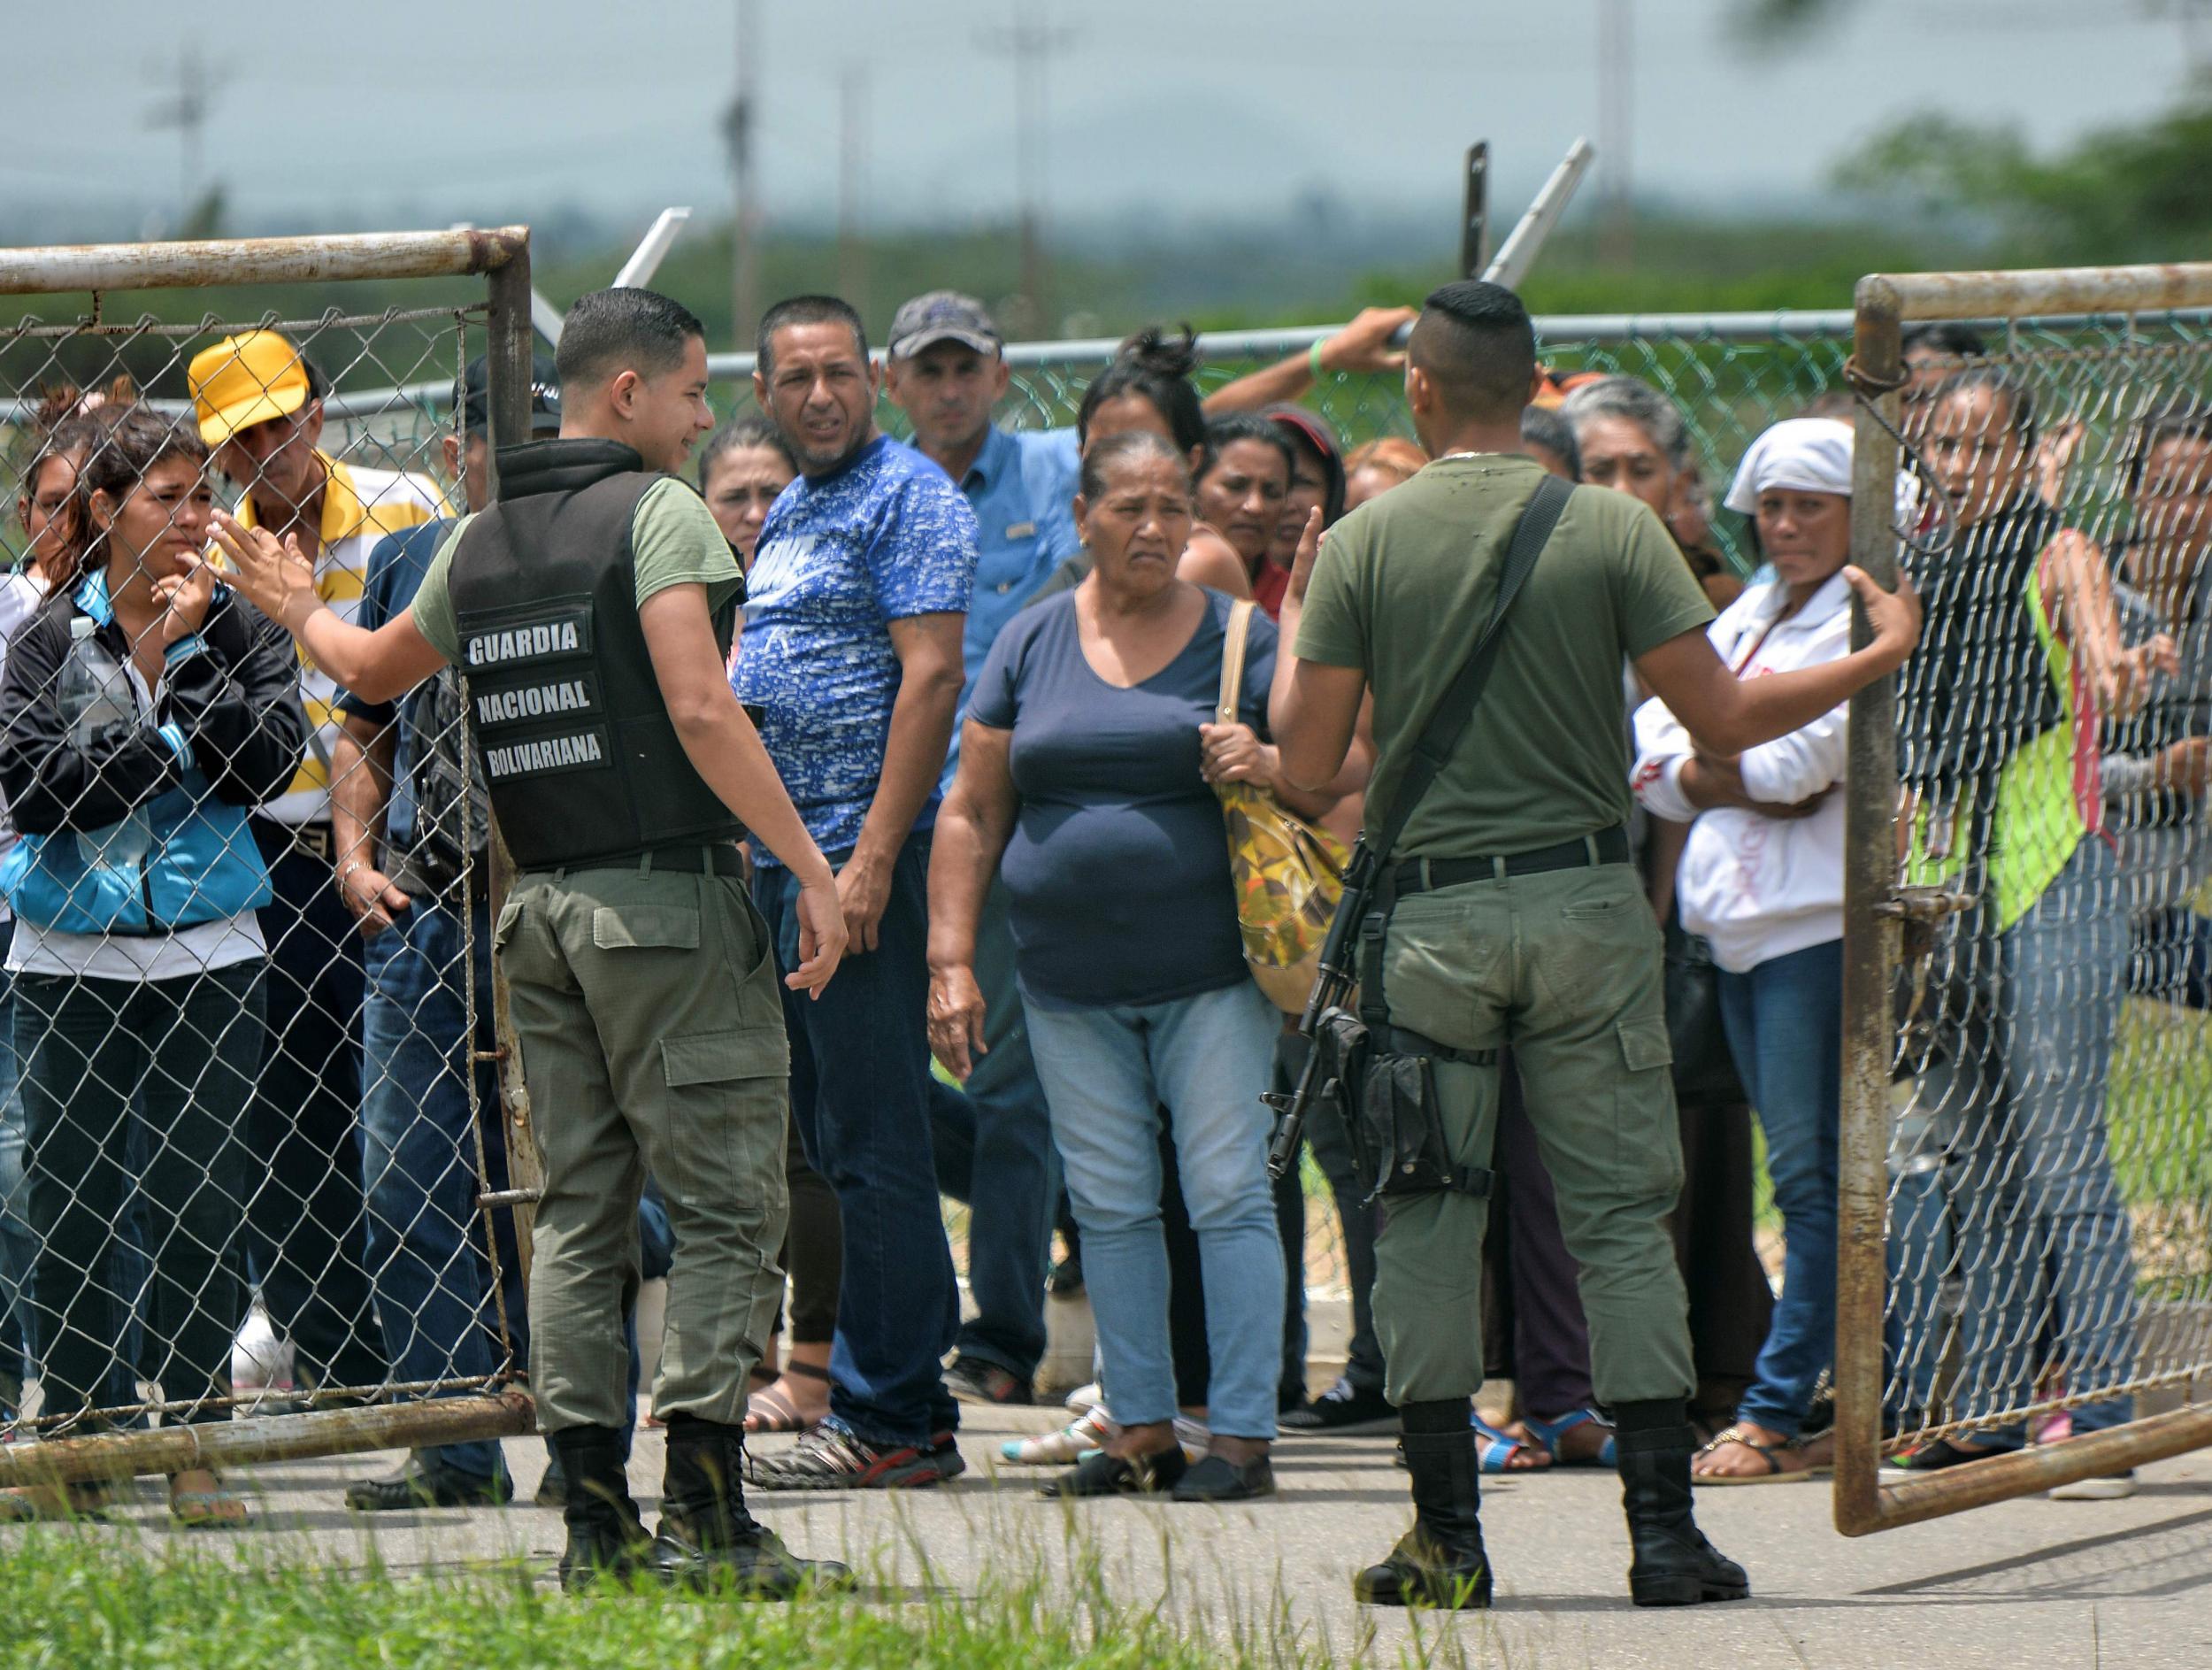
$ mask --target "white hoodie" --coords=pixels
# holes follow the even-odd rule
[[[1689,734],[1663,702],[1645,702],[1633,717],[1638,755],[1631,780],[1638,801],[1655,817],[1694,823],[1678,873],[1676,892],[1684,927],[1709,938],[1715,963],[1739,974],[1765,961],[1841,937],[1845,796],[1834,792],[1808,818],[1778,819],[1731,807],[1700,812],[1686,797],[1678,781],[1682,766],[1694,750]],[[1774,616],[1786,603],[1786,588],[1773,581],[1747,590],[1709,628],[1709,636],[1722,660],[1745,680],[1839,658],[1848,651],[1851,588],[1839,573],[1831,577],[1795,615],[1776,624]],[[1839,706],[1805,727],[1740,756],[1745,789],[1756,800],[1784,804],[1798,803],[1843,781],[1847,761],[1847,707]]]

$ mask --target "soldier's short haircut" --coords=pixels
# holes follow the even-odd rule
[[[1460,281],[1442,286],[1427,296],[1409,342],[1409,363],[1425,373],[1448,413],[1463,419],[1504,421],[1514,419],[1526,404],[1536,368],[1534,336],[1530,316],[1519,297],[1508,288],[1485,281]]]
[[[705,338],[704,325],[682,304],[659,293],[638,288],[618,288],[592,292],[579,298],[565,316],[555,360],[562,389],[580,392],[602,387],[627,369],[646,379],[662,375],[681,365],[690,340]]]

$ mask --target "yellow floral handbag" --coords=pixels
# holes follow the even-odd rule
[[[1348,853],[1333,836],[1283,808],[1271,792],[1247,782],[1216,784],[1224,810],[1233,883],[1245,958],[1258,986],[1278,1007],[1291,1014],[1302,1014],[1318,973],[1318,958],[1340,895]],[[1216,723],[1237,724],[1253,601],[1233,603],[1226,629]]]

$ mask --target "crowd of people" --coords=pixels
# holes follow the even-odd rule
[[[1419,313],[1372,310],[1305,352],[1201,395],[1189,335],[1142,332],[1087,387],[1070,429],[1003,428],[1004,343],[979,302],[937,291],[899,308],[879,359],[844,301],[795,296],[759,322],[754,413],[714,428],[697,321],[644,290],[587,296],[530,390],[534,441],[494,458],[483,363],[457,387],[442,476],[369,468],[323,447],[325,375],[276,331],[229,335],[193,357],[182,422],[123,387],[50,397],[19,477],[20,563],[0,586],[0,780],[10,822],[0,1237],[7,1381],[36,1376],[45,1429],[80,1433],[157,1396],[165,1422],[230,1417],[232,1339],[257,1293],[311,1389],[486,1386],[517,1341],[549,1435],[575,1581],[648,1558],[621,1477],[638,1389],[634,1298],[648,1267],[672,1281],[655,1414],[670,1424],[670,1516],[650,1558],[665,1573],[731,1563],[767,1590],[833,1579],[751,1525],[740,1492],[931,1486],[962,1474],[961,1406],[1034,1401],[1056,1230],[1097,1321],[1098,1379],[1065,1431],[1005,1444],[1002,1462],[1054,1466],[1047,1494],[1234,1502],[1272,1495],[1279,1440],[1402,1430],[1420,1526],[1361,1587],[1367,1599],[1486,1599],[1473,1475],[1603,1465],[1626,1479],[1641,1601],[1745,1592],[1688,1520],[1688,1486],[1801,1480],[1830,1464],[1824,1385],[1834,1351],[1847,691],[1882,670],[1851,651],[1852,427],[1824,410],[1768,427],[1726,486],[1754,561],[1728,560],[1683,415],[1652,386],[1619,374],[1500,385],[1526,317],[1465,286]],[[1917,1474],[2028,1442],[2005,1411],[2131,1378],[2135,1275],[2104,1125],[2114,1033],[2127,993],[2208,1004],[2211,657],[2201,573],[2212,537],[2212,408],[2165,413],[2131,440],[2125,532],[2102,547],[2066,522],[2064,438],[2040,435],[2031,387],[1958,332],[1914,344],[1905,427],[1921,637],[1900,689],[1903,874],[1968,896],[1902,1033],[1921,1144],[1893,1224],[1900,1432],[1947,1410],[1958,1430],[1894,1458]],[[1405,781],[1406,758],[1483,624],[1459,579],[1471,528],[1512,528],[1546,478],[1577,484],[1501,655],[1542,691],[1483,698],[1485,766],[1440,774],[1394,850],[1387,1025],[1418,1043],[1461,1181],[1418,1195],[1379,1191],[1333,1117],[1307,1132],[1342,1228],[1354,1324],[1342,1377],[1309,1395],[1301,1185],[1268,1179],[1266,1091],[1294,1081],[1308,1043],[1251,977],[1218,790],[1240,783],[1348,843]],[[511,1243],[488,1256],[477,1190],[506,1184],[488,1000],[495,947],[511,983],[547,1174],[529,1293]],[[497,1443],[443,1444],[349,1493],[362,1511],[509,1499]],[[1352,447],[1301,399],[1322,373],[1405,370],[1414,432]],[[180,1523],[242,1524],[243,1500],[202,1468],[171,1479]],[[0,1496],[13,1518],[97,1512],[104,1487],[69,1483]],[[1755,1120],[1784,1232],[1778,1284],[1754,1236]],[[522,874],[495,920],[488,850],[494,808]],[[1514,1381],[1517,1418],[1494,1427],[1470,1401],[1486,1370]],[[1686,640],[1769,706],[1731,718]],[[969,1204],[965,1318],[941,1198]],[[2073,1402],[2076,1431],[2130,1419],[2116,1397]],[[1522,959],[1518,912],[1557,930]]]

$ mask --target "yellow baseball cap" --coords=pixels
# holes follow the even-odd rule
[[[298,411],[308,401],[310,383],[305,364],[297,348],[279,332],[255,329],[231,336],[194,355],[188,368],[188,380],[200,435],[209,447],[220,447],[242,429]]]

